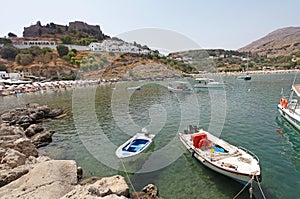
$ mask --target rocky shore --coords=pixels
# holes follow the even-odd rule
[[[83,169],[77,166],[75,160],[54,160],[46,156],[39,154],[38,148],[49,144],[52,140],[53,131],[45,129],[41,124],[45,120],[52,118],[57,118],[64,114],[63,109],[52,109],[45,105],[31,104],[27,104],[25,107],[12,110],[1,113],[0,120],[0,198],[47,198],[51,199],[60,198],[70,198],[74,199],[83,198],[104,198],[108,199],[121,198],[160,198],[156,186],[151,184],[147,185],[141,192],[129,193],[129,188],[123,176],[118,175],[104,178],[96,177],[82,181]]]

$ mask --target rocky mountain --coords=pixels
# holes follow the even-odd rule
[[[82,32],[88,34],[88,35],[101,40],[105,38],[106,37],[102,32],[99,25],[90,25],[84,22],[78,21],[73,22],[69,22],[69,26],[67,25],[61,25],[53,23],[50,23],[44,26],[43,25],[42,26],[40,21],[39,21],[34,25],[32,25],[28,27],[24,27],[23,37],[40,37],[59,34],[65,34],[63,35],[70,33]]]
[[[300,51],[300,27],[288,27],[286,28],[278,29],[259,39],[242,48],[238,49],[238,51],[243,52],[249,51],[253,53],[257,53],[260,55],[267,55],[267,57],[274,57],[280,55],[289,55],[294,52],[299,51]]]

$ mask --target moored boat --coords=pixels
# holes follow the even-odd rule
[[[143,128],[142,131],[142,133],[138,133],[125,142],[125,143],[118,147],[118,148],[115,153],[118,158],[123,159],[127,159],[138,155],[145,151],[150,146],[153,141],[153,138],[156,136],[153,134],[149,134],[145,128]]]
[[[127,90],[141,90],[141,86],[137,86],[135,87],[127,87]]]
[[[202,164],[215,171],[219,173],[229,177],[243,184],[246,184],[253,179],[260,182],[261,180],[261,171],[258,157],[253,153],[248,150],[241,147],[236,147],[204,130],[196,128],[193,128],[197,130],[187,130],[183,133],[179,133],[179,137],[182,142],[187,149],[192,153],[192,156],[199,160]]]
[[[297,85],[292,85],[292,90],[289,99],[282,97],[280,100],[280,102],[277,107],[279,112],[283,118],[284,118],[289,122],[296,128],[299,130],[300,130],[300,107],[299,103],[300,95],[300,84],[295,84]]]
[[[196,83],[194,86],[194,88],[205,89],[217,89],[224,88],[225,84],[221,82],[215,81],[214,79],[208,78],[197,78],[195,79]]]
[[[173,83],[170,83],[168,86],[168,90],[171,92],[175,92],[188,93],[192,93],[193,91],[194,90],[190,87],[188,82],[181,81],[177,81]]]
[[[241,80],[245,80],[246,81],[251,80],[251,76],[247,75],[243,76],[238,76],[237,79]]]

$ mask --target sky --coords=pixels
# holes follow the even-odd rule
[[[243,0],[191,0],[187,1],[180,0],[114,0],[50,0],[6,1],[0,0],[1,7],[0,16],[0,37],[4,37],[10,32],[14,33],[22,37],[23,28],[35,24],[40,20],[43,26],[51,22],[67,26],[70,21],[83,21],[89,24],[96,25],[100,25],[101,30],[107,35],[112,36],[120,36],[132,31],[153,29],[158,30],[164,30],[178,34],[195,43],[201,48],[208,49],[215,49],[217,48],[235,50],[244,46],[258,39],[279,28],[294,26],[300,26],[300,17],[299,12],[300,4],[300,0],[253,0],[249,1]],[[149,33],[146,37],[152,37],[159,38],[159,35]],[[135,39],[139,43],[147,41],[137,39]],[[148,45],[148,43],[141,43]]]

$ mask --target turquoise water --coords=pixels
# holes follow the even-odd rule
[[[72,90],[56,93],[36,93],[16,97],[12,96],[0,98],[1,110],[18,107],[29,102],[34,102],[64,109],[69,115],[59,120],[55,120],[45,123],[48,128],[56,131],[51,144],[39,150],[54,159],[75,159],[78,165],[83,167],[85,177],[94,176],[107,176],[115,174],[121,174],[129,178],[133,185],[132,189],[139,190],[147,184],[152,183],[156,184],[159,188],[161,196],[168,198],[232,198],[243,188],[241,184],[208,169],[192,157],[177,140],[177,133],[185,128],[187,124],[196,124],[217,134],[222,130],[220,137],[233,144],[242,146],[252,151],[260,158],[263,178],[261,185],[267,198],[299,198],[300,176],[300,133],[288,123],[281,118],[277,110],[277,105],[281,96],[281,88],[287,96],[294,78],[294,74],[284,74],[279,75],[253,75],[251,81],[244,81],[238,80],[234,77],[222,77],[227,84],[225,91],[201,92],[194,94],[175,94],[168,92],[166,86],[169,82],[140,82],[135,84],[143,84],[141,90],[134,92],[125,90],[128,83],[114,85],[110,85]],[[116,147],[124,142],[140,128],[145,127],[156,133],[153,145],[146,154],[158,152],[155,156],[145,157],[148,163],[155,163],[150,167],[156,171],[146,173],[126,172],[113,169],[115,159],[110,159],[114,154],[114,148],[110,148],[102,141],[105,137]],[[239,198],[249,198],[248,190],[246,189]],[[136,165],[125,164],[125,168],[129,170],[134,169]],[[255,198],[262,198],[256,186],[255,191]],[[161,164],[166,167],[155,170]],[[108,158],[113,164],[106,162]],[[164,152],[171,148],[169,153]]]

